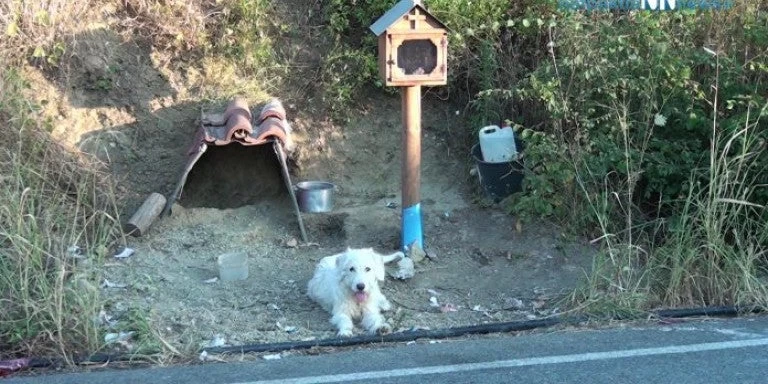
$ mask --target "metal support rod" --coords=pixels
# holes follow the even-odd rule
[[[303,220],[294,191],[294,187],[291,181],[286,160],[286,156],[281,144],[278,140],[274,140],[272,144],[276,155],[280,163],[282,175],[292,203],[297,218],[301,236],[304,243],[308,242],[308,239],[304,225]]]
[[[403,126],[402,145],[403,150],[401,179],[402,185],[402,247],[404,251],[414,243],[423,249],[423,243],[422,222],[420,206],[421,142],[421,85],[402,87],[402,122]]]

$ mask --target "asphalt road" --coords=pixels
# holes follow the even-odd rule
[[[245,384],[362,383],[519,383],[533,384],[540,383],[672,383],[676,384],[725,383],[768,383],[768,317],[750,317],[742,319],[689,321],[672,325],[623,326],[607,330],[573,330],[537,333],[519,336],[510,334],[497,337],[410,343],[380,348],[370,348],[311,356],[285,353],[281,359],[228,363],[212,363],[175,367],[46,375],[35,377],[18,377],[4,380],[0,383],[69,383],[86,384],[97,383],[120,384],[124,383]]]

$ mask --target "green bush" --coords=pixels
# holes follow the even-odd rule
[[[541,189],[567,192],[572,189],[571,173],[531,170],[523,196],[512,200],[513,211],[533,216],[554,216],[572,225],[574,216],[589,219],[577,229],[598,236],[605,249],[592,276],[588,299],[606,294],[626,304],[711,304],[762,303],[763,286],[759,284],[763,262],[756,256],[766,251],[766,216],[768,167],[765,81],[767,57],[752,53],[745,61],[744,52],[757,52],[767,44],[768,16],[755,10],[765,4],[744,0],[728,12],[622,13],[566,13],[550,28],[551,43],[550,60],[542,62],[516,90],[493,91],[498,95],[537,101],[551,116],[540,130],[551,134],[551,140],[528,142],[527,152],[536,155],[532,164],[561,164],[567,159],[581,193],[569,195],[569,209],[553,210],[559,199],[547,198],[555,204],[544,204],[530,197],[541,196]]]

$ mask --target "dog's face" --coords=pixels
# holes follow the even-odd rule
[[[349,249],[336,260],[336,266],[340,276],[341,284],[349,289],[356,302],[361,303],[365,302],[369,297],[372,291],[378,289],[378,281],[383,281],[385,277],[384,263],[381,256],[371,249]]]

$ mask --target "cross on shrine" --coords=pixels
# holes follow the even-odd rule
[[[413,10],[413,14],[410,14],[406,16],[407,19],[410,23],[411,27],[411,29],[417,29],[419,20],[420,21],[425,21],[427,17],[426,16],[426,15],[420,13],[418,8],[414,8]]]

